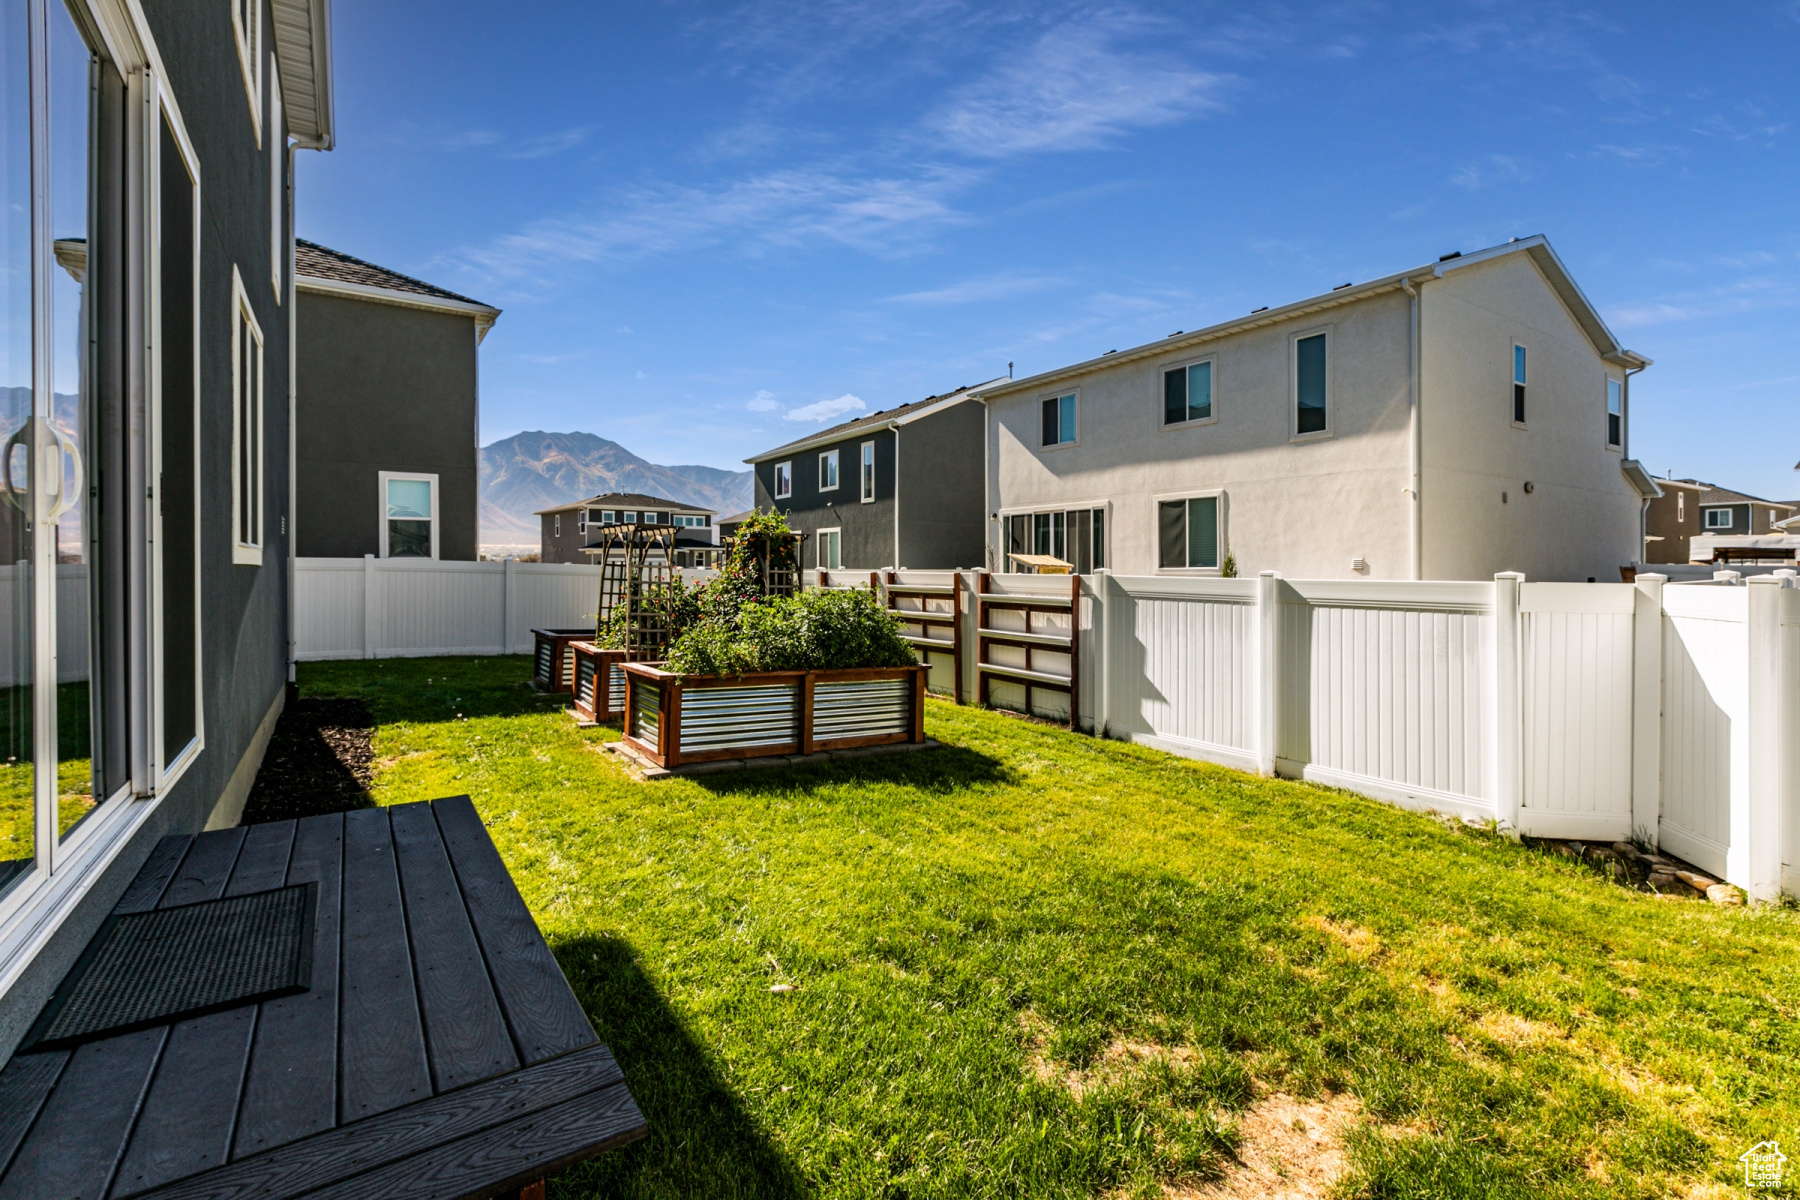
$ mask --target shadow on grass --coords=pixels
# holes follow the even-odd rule
[[[300,683],[302,696],[360,698],[368,703],[377,723],[435,723],[484,717],[530,715],[569,707],[570,694],[537,692],[532,681],[532,660],[526,656],[492,656],[483,658],[465,657],[420,658],[308,663],[300,666]]]
[[[829,760],[790,766],[756,767],[714,775],[695,775],[691,781],[718,795],[754,796],[810,790],[843,784],[876,785],[887,784],[940,794],[978,785],[1004,785],[1018,782],[1018,773],[999,759],[965,747],[944,745],[934,749],[845,760]]]
[[[620,938],[590,937],[561,941],[553,947],[557,958],[602,1041],[610,1047],[650,1128],[647,1138],[551,1177],[548,1190],[552,1197],[681,1195],[752,1197],[789,1197],[810,1195],[810,1189],[713,1068],[707,1050],[697,1042],[644,973],[634,949]]]

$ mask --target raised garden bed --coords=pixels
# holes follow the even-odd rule
[[[569,644],[569,652],[572,656],[573,708],[579,721],[585,724],[598,724],[618,718],[625,710],[626,685],[624,671],[626,656],[625,650],[600,648],[589,641],[576,641]]]
[[[750,673],[739,676],[680,675],[650,664],[622,664],[625,681],[624,742],[644,758],[668,770],[683,764],[782,755],[802,755],[868,746],[924,742],[924,694],[928,668],[922,666]]]
[[[534,638],[534,684],[538,690],[548,692],[567,692],[571,690],[574,671],[573,656],[569,648],[572,643],[594,637],[594,629],[556,629],[543,628],[532,630]]]

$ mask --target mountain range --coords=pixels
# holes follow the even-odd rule
[[[642,493],[715,510],[722,517],[748,510],[753,500],[752,473],[695,465],[663,466],[646,461],[615,442],[590,433],[526,431],[479,449],[480,541],[485,545],[538,545],[541,525],[534,512],[609,491]]]

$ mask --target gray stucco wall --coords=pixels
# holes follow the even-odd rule
[[[302,293],[298,297],[297,362],[297,536],[300,556],[355,557],[380,553],[379,471],[434,473],[439,477],[439,558],[471,561],[477,556],[477,352],[473,318],[326,295]]]
[[[276,303],[270,280],[270,152],[254,140],[230,22],[210,0],[145,0],[144,8],[202,168],[200,239],[200,363],[198,501],[201,508],[200,672],[205,749],[156,807],[0,1002],[0,1058],[11,1051],[161,836],[199,832],[250,747],[258,727],[282,692],[286,676],[287,545],[280,528],[287,504],[286,309]],[[266,340],[265,556],[261,567],[231,563],[231,271],[237,265]],[[263,41],[272,45],[273,31],[265,5]]]
[[[818,566],[817,530],[836,527],[841,531],[841,563],[846,570],[894,567],[895,468],[893,431],[881,428],[840,441],[809,448],[786,458],[755,464],[755,506],[764,511],[771,507],[787,515],[790,527],[808,534],[803,551],[803,566],[810,570]],[[874,502],[864,503],[860,500],[859,464],[862,442],[875,442],[876,489]],[[835,491],[819,491],[819,456],[833,448],[839,451],[839,486]],[[774,466],[781,461],[793,462],[793,495],[783,499],[774,498]]]
[[[984,455],[985,408],[978,401],[966,401],[904,426],[900,432],[899,466],[901,515],[899,566],[915,570],[977,569],[985,566]]]

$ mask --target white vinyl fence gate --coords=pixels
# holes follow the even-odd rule
[[[1761,900],[1800,891],[1800,590],[1791,571],[1734,582],[1675,584],[1644,574],[1633,584],[1532,583],[1507,573],[1490,582],[1407,582],[1111,576],[1083,576],[1071,623],[1080,640],[1077,725],[1099,733],[1242,769],[1338,786],[1409,807],[1454,814],[1540,837],[1648,841],[1727,879]],[[532,627],[578,626],[592,619],[598,571],[586,566],[300,559],[296,576],[299,658],[528,652]],[[955,612],[962,629],[922,624],[911,632],[946,644],[933,655],[932,687],[975,698],[976,573],[883,572],[885,583],[921,590],[895,606]],[[1069,598],[1067,576],[987,575],[984,594]],[[1033,711],[1066,721],[1067,696],[1034,687]],[[869,571],[821,572],[819,585],[868,586]],[[993,703],[1022,708],[1025,693],[992,686]],[[1057,670],[1048,653],[1033,669]]]

